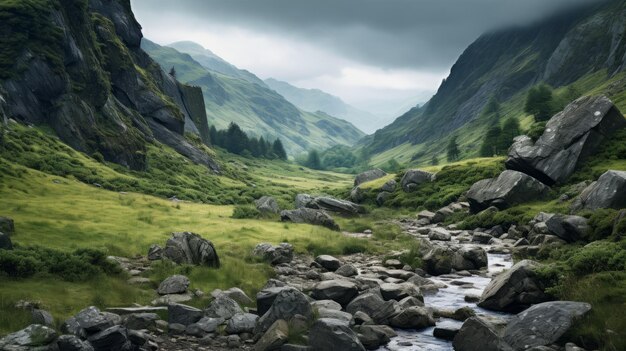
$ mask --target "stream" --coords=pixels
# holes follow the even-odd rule
[[[490,276],[510,268],[512,264],[511,254],[488,254],[488,271],[486,276],[473,275],[469,276],[463,276],[452,274],[430,277],[431,280],[445,284],[447,287],[439,289],[436,293],[424,294],[424,302],[427,307],[438,307],[453,310],[466,306],[470,307],[479,315],[507,318],[508,314],[485,310],[470,302],[464,300],[465,295],[474,295],[479,296],[491,280]],[[378,349],[380,351],[388,350],[417,351],[448,351],[453,350],[452,343],[453,342],[433,337],[434,326],[418,331],[396,329],[398,336],[392,339],[389,344]],[[462,322],[445,318],[441,318],[437,321],[437,325],[462,325]],[[468,284],[458,285],[462,282]]]

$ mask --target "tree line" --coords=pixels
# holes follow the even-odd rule
[[[228,128],[224,130],[217,130],[213,124],[209,130],[209,138],[212,145],[220,147],[231,153],[247,157],[287,160],[287,155],[282,142],[278,138],[271,142],[263,137],[256,138],[248,136],[236,123],[231,122]]]

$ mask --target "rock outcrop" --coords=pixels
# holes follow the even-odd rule
[[[295,210],[284,210],[280,212],[281,221],[290,221],[296,223],[304,223],[323,226],[333,230],[338,230],[339,226],[335,223],[334,219],[325,212],[326,211],[307,208],[299,208]]]
[[[528,138],[518,138],[511,148],[506,163],[506,168],[526,173],[548,185],[562,183],[571,176],[579,162],[592,155],[597,149],[600,144],[618,130],[626,128],[626,120],[621,113],[606,96],[587,96],[570,103],[565,109],[554,116],[549,120],[542,136],[534,143]]]
[[[252,252],[254,256],[260,257],[267,261],[273,265],[285,263],[289,263],[293,258],[293,245],[286,243],[281,243],[277,246],[273,246],[272,244],[268,243],[261,243],[256,245]]]
[[[335,319],[327,318],[320,318],[313,323],[310,330],[309,341],[312,351],[338,350],[347,351],[364,351],[365,349],[361,343],[356,333],[350,328],[346,322]]]
[[[402,188],[405,192],[410,192],[416,190],[421,184],[433,181],[435,177],[435,175],[429,172],[424,171],[417,169],[407,170],[402,178],[400,183]]]
[[[262,213],[273,213],[277,214],[280,212],[280,208],[278,204],[274,198],[270,196],[264,196],[254,201],[255,205],[258,211]]]
[[[541,199],[547,195],[549,188],[538,180],[526,174],[517,171],[507,170],[495,178],[481,180],[472,185],[467,195],[470,206],[470,210],[475,213],[479,212],[493,206],[499,209],[505,209],[513,205],[529,201]]]
[[[188,264],[209,266],[218,268],[221,264],[216,250],[212,242],[202,238],[197,234],[189,232],[180,232],[178,233],[172,233],[172,237],[167,241],[166,246],[163,250],[162,256],[171,260],[179,264]]]
[[[306,203],[305,207],[313,209],[323,210],[331,212],[334,212],[346,215],[355,215],[364,212],[364,208],[357,204],[346,200],[342,200],[327,196],[320,196],[318,197],[314,197],[307,203]]]
[[[380,169],[376,168],[376,169],[369,170],[361,173],[356,176],[354,181],[354,185],[355,187],[360,185],[360,184],[368,182],[377,179],[381,178],[387,175],[387,173]]]
[[[576,197],[572,204],[572,210],[576,211],[584,209],[590,210],[594,210],[602,208],[611,208],[615,209],[626,208],[626,171],[609,170],[603,174],[594,182],[584,189],[578,197]]]

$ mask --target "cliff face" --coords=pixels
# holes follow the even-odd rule
[[[140,47],[142,35],[140,26],[135,19],[128,0],[25,0],[0,5],[0,30],[3,38],[0,42],[0,90],[6,102],[4,110],[8,117],[27,123],[49,125],[63,141],[80,151],[90,154],[100,152],[106,160],[121,164],[133,169],[144,169],[146,165],[146,142],[162,142],[185,156],[216,171],[220,168],[209,156],[186,141],[183,135],[185,131],[198,133],[206,139],[208,129],[204,109],[197,106],[203,105],[200,89],[183,85],[163,71]],[[7,39],[6,33],[20,41]]]
[[[605,71],[608,79],[624,70],[626,62],[626,41],[624,37],[626,30],[626,2],[621,0],[599,2],[555,16],[529,26],[507,29],[483,35],[468,47],[453,66],[449,75],[440,86],[435,96],[423,107],[409,111],[390,125],[377,132],[374,136],[366,138],[362,143],[370,153],[377,153],[407,142],[414,144],[429,143],[446,137],[458,130],[460,134],[466,125],[477,118],[490,98],[494,97],[502,103],[540,82],[545,82],[555,87],[568,85],[589,74]],[[594,89],[586,85],[583,92]]]

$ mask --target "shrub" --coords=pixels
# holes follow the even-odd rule
[[[590,212],[583,213],[583,216],[589,219],[588,225],[589,223],[590,228],[584,239],[588,241],[593,241],[598,240],[609,237],[613,232],[614,223],[617,216],[617,211],[610,209],[600,209]]]
[[[248,205],[243,205],[239,206],[236,206],[231,217],[237,219],[255,219],[259,218],[261,214],[260,213],[254,206]]]

